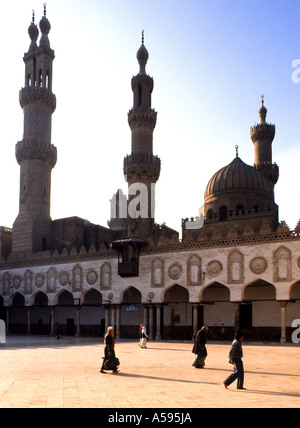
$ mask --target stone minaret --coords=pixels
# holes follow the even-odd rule
[[[279,174],[279,169],[276,163],[272,163],[272,143],[274,139],[275,135],[275,125],[267,123],[266,120],[267,110],[264,105],[264,97],[262,94],[262,105],[259,111],[260,123],[252,127],[250,131],[251,138],[253,142],[254,146],[254,167],[260,171],[265,177],[268,181],[273,189],[278,180]]]
[[[142,40],[142,44],[137,53],[137,58],[140,68],[139,73],[132,78],[133,101],[134,101],[133,107],[128,114],[128,120],[132,135],[131,152],[124,160],[124,172],[128,185],[129,192],[128,199],[128,236],[146,239],[153,236],[154,232],[154,214],[155,192],[155,184],[159,177],[160,171],[160,160],[157,156],[153,156],[153,133],[156,123],[157,114],[151,107],[151,96],[153,89],[153,80],[150,76],[146,74],[146,65],[149,55],[144,43],[144,34]]]
[[[28,30],[31,42],[28,52],[24,54],[25,70],[25,87],[21,89],[19,96],[20,104],[23,110],[24,120],[24,128],[23,139],[16,144],[16,158],[20,167],[20,190],[19,213],[13,225],[12,246],[12,253],[27,252],[35,252],[48,249],[51,245],[51,227],[50,206],[51,172],[56,163],[57,157],[57,151],[55,146],[51,144],[51,128],[52,114],[56,107],[56,99],[52,91],[52,63],[54,59],[54,52],[50,47],[48,36],[51,27],[46,15],[46,6],[44,6],[44,14],[39,24],[41,35],[39,46],[37,42],[39,31],[34,21],[34,14]]]

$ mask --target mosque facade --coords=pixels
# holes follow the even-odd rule
[[[45,11],[37,27],[34,15],[29,28],[30,46],[23,59],[25,64],[25,83],[19,94],[19,100],[24,116],[24,131],[22,140],[16,143],[15,154],[20,170],[19,212],[12,228],[0,226],[0,318],[5,321],[7,333],[42,334],[53,334],[57,321],[61,326],[63,334],[102,336],[108,325],[114,325],[117,338],[137,338],[139,324],[144,323],[151,339],[190,339],[203,324],[209,326],[210,339],[231,338],[235,330],[242,328],[249,340],[291,341],[293,320],[300,318],[300,220],[293,231],[283,221],[279,222],[274,192],[280,169],[272,159],[272,144],[275,137],[275,126],[266,121],[267,112],[263,98],[259,113],[259,122],[249,130],[254,149],[254,165],[250,166],[242,161],[236,147],[236,155],[232,162],[215,173],[206,186],[204,197],[204,208],[196,218],[182,219],[182,232],[179,240],[179,233],[163,224],[157,224],[154,217],[155,185],[160,176],[161,159],[153,154],[153,135],[158,115],[151,105],[153,79],[145,72],[149,55],[143,40],[137,54],[139,73],[132,78],[133,106],[128,115],[128,123],[131,130],[131,154],[125,157],[123,169],[128,183],[128,199],[119,189],[111,200],[111,217],[106,228],[75,216],[67,218],[52,220],[50,214],[51,190],[51,174],[57,160],[57,149],[51,142],[52,115],[56,107],[56,97],[52,90],[54,51],[50,48],[49,34],[51,27]]]

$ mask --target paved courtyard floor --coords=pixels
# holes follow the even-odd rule
[[[141,349],[136,341],[120,340],[116,342],[116,354],[120,361],[120,371],[116,374],[109,372],[103,374],[99,373],[103,352],[103,339],[64,337],[59,341],[54,338],[38,336],[7,336],[5,344],[0,344],[0,408],[32,408],[37,407],[48,408],[93,407],[117,409],[122,408],[180,409],[197,408],[218,408],[239,407],[250,408],[267,407],[300,408],[300,345],[272,345],[243,343],[246,390],[237,390],[234,382],[227,391],[223,385],[223,381],[233,369],[228,362],[230,343],[207,343],[208,355],[205,369],[194,369],[193,365],[192,342],[152,341],[147,343],[148,349]]]

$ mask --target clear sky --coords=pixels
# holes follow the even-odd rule
[[[156,221],[181,231],[181,218],[196,216],[203,203],[206,185],[215,172],[232,161],[235,156],[235,145],[239,145],[239,155],[246,164],[254,165],[254,152],[249,128],[259,121],[258,111],[263,93],[268,111],[267,121],[276,124],[276,135],[273,144],[273,161],[279,165],[280,178],[275,188],[275,199],[279,207],[279,217],[293,229],[300,218],[300,200],[298,191],[300,179],[300,0],[47,0],[47,17],[51,24],[50,43],[55,52],[53,90],[57,98],[57,108],[52,118],[52,142],[58,149],[58,161],[52,173],[51,219],[75,216],[106,226],[110,215],[110,200],[119,187],[127,193],[127,186],[123,174],[123,158],[131,151],[131,133],[126,116],[133,103],[131,77],[139,72],[136,53],[141,44],[141,31],[145,30],[145,42],[149,55],[146,72],[154,78],[152,105],[158,113],[154,137],[154,154],[161,158],[161,175],[156,187]],[[23,137],[23,116],[17,94],[24,85],[24,64],[22,58],[31,43],[27,32],[34,8],[37,24],[43,14],[43,2],[35,0],[16,0],[12,2],[0,2],[2,20],[0,30],[1,49],[0,156],[0,192],[1,198],[0,225],[11,227],[18,213],[19,195],[19,167],[15,158],[15,144]]]

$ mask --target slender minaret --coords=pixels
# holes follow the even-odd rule
[[[155,184],[159,177],[160,171],[160,160],[157,156],[153,156],[153,133],[156,123],[157,113],[151,107],[151,96],[153,89],[153,79],[146,74],[146,66],[149,55],[144,43],[144,33],[142,33],[142,44],[137,53],[137,58],[140,68],[139,73],[132,78],[133,102],[133,107],[128,114],[128,120],[132,135],[131,154],[124,159],[124,172],[128,185],[129,192],[128,199],[128,236],[134,236],[146,239],[153,236],[154,232],[154,214],[155,192]]]
[[[12,246],[12,253],[27,252],[34,252],[48,249],[51,245],[51,227],[50,206],[51,172],[56,163],[57,157],[57,151],[55,146],[51,144],[51,130],[52,114],[56,107],[56,98],[52,91],[52,63],[54,59],[54,52],[50,47],[48,35],[51,27],[46,15],[46,5],[44,5],[44,14],[39,24],[41,35],[39,46],[37,42],[39,31],[35,23],[34,13],[28,31],[31,41],[28,52],[24,54],[25,70],[25,87],[21,89],[19,96],[20,104],[23,110],[24,120],[24,128],[23,139],[16,144],[16,158],[20,167],[20,190],[19,213],[13,225]]]
[[[279,169],[276,163],[272,163],[272,143],[274,139],[275,135],[275,125],[266,122],[267,110],[264,104],[264,97],[262,94],[262,104],[259,110],[260,123],[252,127],[251,128],[250,133],[254,146],[254,164],[255,168],[259,170],[263,174],[270,184],[273,190],[278,180],[279,174]]]

